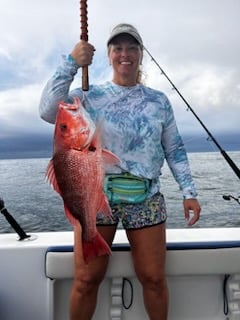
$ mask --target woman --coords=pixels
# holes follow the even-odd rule
[[[115,153],[121,160],[121,170],[113,167],[106,177],[115,177],[123,172],[127,172],[131,181],[139,182],[146,187],[140,201],[135,199],[127,199],[111,203],[113,214],[113,221],[98,214],[97,219],[98,230],[111,247],[119,219],[126,230],[129,241],[136,274],[142,285],[145,307],[150,320],[166,320],[168,312],[168,291],[165,270],[165,233],[166,211],[163,196],[160,192],[159,178],[165,158],[171,170],[183,193],[183,203],[185,216],[190,226],[198,221],[200,214],[200,206],[196,199],[197,195],[191,175],[185,150],[176,126],[172,108],[166,96],[161,92],[142,85],[140,67],[143,55],[143,42],[137,30],[129,24],[120,24],[114,28],[107,43],[108,49],[108,58],[113,70],[113,80],[102,85],[90,86],[89,91],[84,92],[80,89],[69,91],[70,86],[79,67],[90,65],[95,49],[91,44],[81,41],[74,48],[71,54],[63,59],[55,74],[48,82],[43,92],[40,107],[40,114],[43,119],[54,124],[58,104],[60,100],[72,101],[74,96],[79,96],[85,107],[95,122],[104,118],[103,139],[103,146]],[[92,319],[96,305],[98,288],[105,274],[107,268],[109,256],[100,256],[86,266],[82,257],[81,244],[78,240],[81,234],[80,226],[74,229],[75,237],[74,249],[75,257],[75,274],[71,297],[71,305],[70,310],[71,320]],[[119,195],[111,194],[113,198]],[[192,210],[193,215],[189,217]]]

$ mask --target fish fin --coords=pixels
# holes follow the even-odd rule
[[[102,156],[105,163],[106,164],[112,165],[116,165],[120,163],[120,160],[115,154],[108,150],[104,149],[102,149]],[[103,126],[104,120],[100,121],[96,128],[90,144],[90,145],[94,147],[101,146],[101,133]]]
[[[79,221],[73,216],[65,203],[64,204],[64,208],[65,214],[70,223],[75,226],[78,222],[79,224]]]
[[[104,149],[102,151],[102,156],[105,164],[112,165],[116,165],[120,163],[120,160],[115,154],[108,150]]]
[[[98,147],[101,146],[101,134],[103,123],[104,122],[100,122],[97,126],[93,135],[90,145],[94,147]]]
[[[83,257],[86,263],[88,264],[90,261],[99,256],[106,255],[111,255],[111,249],[103,238],[98,232],[97,234],[92,240],[92,241],[85,242],[87,241],[83,241],[82,245],[83,249]]]
[[[54,190],[61,195],[62,195],[57,181],[56,179],[53,163],[53,159],[51,159],[47,167],[46,176],[47,181],[51,184]]]
[[[112,217],[112,211],[109,205],[109,203],[107,197],[103,191],[103,195],[101,201],[100,208],[99,206],[98,212],[100,212],[104,214],[109,217]]]

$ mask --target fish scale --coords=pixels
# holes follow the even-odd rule
[[[111,210],[106,196],[103,191],[104,177],[104,164],[107,163],[112,165],[119,163],[119,159],[111,152],[102,148],[100,138],[100,128],[95,129],[95,126],[85,109],[82,106],[79,99],[75,97],[74,104],[60,103],[55,125],[54,140],[54,150],[53,157],[48,166],[47,172],[47,176],[54,189],[62,196],[66,216],[73,225],[79,222],[82,228],[82,235],[83,257],[87,264],[92,259],[101,255],[110,254],[110,249],[105,241],[97,231],[96,222],[96,216],[99,211],[106,215],[111,215]]]

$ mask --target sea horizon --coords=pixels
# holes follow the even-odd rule
[[[61,198],[48,184],[45,179],[46,169],[50,159],[51,153],[37,153],[24,153],[25,158],[17,159],[13,157],[10,159],[1,159],[0,172],[1,180],[0,195],[9,211],[27,232],[50,231],[66,231],[72,228],[65,217],[63,203]],[[216,227],[235,227],[240,225],[239,203],[233,200],[239,198],[239,179],[235,174],[220,152],[189,152],[189,160],[193,178],[197,188],[200,202],[202,207],[201,219],[196,226],[197,228]],[[182,196],[178,185],[174,179],[166,163],[165,163],[162,169],[161,182],[161,190],[164,195],[167,207],[168,216],[167,225],[168,228],[186,228],[182,204]],[[11,227],[7,223],[2,215],[0,215],[0,232],[12,232]],[[239,168],[240,160],[240,151],[229,151],[228,155]],[[225,200],[224,195],[228,197]]]
[[[32,150],[14,151],[10,150],[12,151],[0,151],[0,160],[21,159],[35,159],[40,158],[38,159],[47,158],[51,158],[52,156],[52,150]],[[226,153],[231,152],[239,152],[240,148],[231,147],[227,149],[221,149],[221,150],[214,148],[210,149],[210,150],[206,148],[200,148],[194,147],[196,148],[190,147],[186,147],[187,153],[216,153],[221,153],[221,151],[225,151]]]
[[[46,135],[42,136],[25,136],[13,137],[6,139],[0,138],[0,159],[17,159],[40,158],[51,158],[53,151],[53,139],[51,135]],[[227,151],[225,152],[240,151],[240,142],[239,135],[235,133],[229,133],[225,134],[219,135],[215,138],[220,148],[209,138],[204,135],[192,135],[188,134],[182,135],[183,141],[186,149],[188,153],[216,152]]]

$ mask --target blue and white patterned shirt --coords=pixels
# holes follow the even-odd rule
[[[63,56],[61,65],[57,69],[54,75],[48,82],[43,92],[40,104],[40,114],[43,119],[54,124],[59,101],[63,100],[72,103],[74,96],[78,96],[91,116],[93,120],[97,123],[103,120],[102,139],[103,147],[115,153],[121,160],[121,169],[135,175],[153,180],[152,181],[150,196],[161,190],[159,178],[161,174],[161,169],[166,159],[175,179],[178,183],[185,199],[196,198],[197,194],[191,174],[186,152],[181,138],[178,131],[171,105],[166,95],[161,92],[145,86],[141,84],[131,87],[125,87],[117,85],[112,82],[107,82],[101,85],[91,85],[88,91],[83,91],[79,89],[70,90],[70,86],[78,69],[78,67],[71,56]]]

